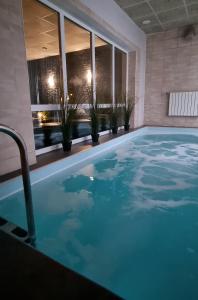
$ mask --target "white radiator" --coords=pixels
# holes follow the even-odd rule
[[[169,111],[168,115],[171,116],[198,116],[198,91],[193,91],[191,92],[172,92],[170,93],[169,102]]]

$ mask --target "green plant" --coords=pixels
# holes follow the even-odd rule
[[[99,131],[99,124],[98,111],[98,107],[97,102],[96,104],[92,104],[89,110],[90,117],[91,121],[91,131],[92,135],[97,135]]]
[[[125,98],[124,113],[124,125],[125,131],[128,131],[130,127],[130,121],[131,115],[134,109],[135,103],[134,98],[128,98],[128,100],[127,102]]]
[[[91,124],[91,131],[92,141],[95,143],[97,143],[99,138],[99,115],[98,110],[99,110],[97,102],[93,103],[95,102],[92,100],[90,105],[89,106],[89,112]]]
[[[118,128],[118,123],[119,113],[117,104],[115,105],[111,108],[110,115],[110,121],[111,129],[113,134],[117,134]]]
[[[130,124],[130,120],[131,114],[133,110],[133,107],[128,105],[126,106],[124,106],[124,125],[125,131],[129,130]]]
[[[72,126],[72,122],[76,113],[76,109],[74,108],[69,108],[67,111],[66,115],[63,122],[62,123],[61,128],[62,126],[63,140],[65,141],[69,141],[71,140]]]
[[[93,95],[93,91],[91,87],[92,86],[85,86],[83,93],[85,96],[86,100],[90,101],[89,102],[89,110],[88,110],[91,123],[91,132],[92,140],[95,144],[96,143],[98,142],[99,134],[99,107],[96,101],[94,101]]]
[[[72,126],[73,120],[76,114],[78,106],[77,104],[72,105],[68,103],[67,99],[61,106],[61,127],[63,139],[63,150],[65,151],[69,151],[71,148],[72,141],[71,143],[72,135]]]

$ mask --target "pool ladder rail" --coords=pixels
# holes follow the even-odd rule
[[[0,125],[0,132],[2,132],[8,135],[14,139],[18,146],[20,152],[21,168],[22,172],[23,184],[25,200],[26,214],[28,230],[28,234],[30,241],[30,243],[33,247],[35,244],[36,237],[35,230],[35,226],[33,210],[32,198],[32,194],[30,180],[29,166],[28,162],[27,149],[25,142],[21,135],[13,129],[5,125],[1,124]]]

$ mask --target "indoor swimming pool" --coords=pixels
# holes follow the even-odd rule
[[[44,253],[62,264],[114,292],[125,299],[144,300],[191,300],[198,299],[198,143],[198,131],[194,129],[166,128],[143,128],[81,153],[41,168],[31,173],[33,198],[37,238],[36,246],[38,250]],[[20,187],[20,177],[1,184],[0,205],[0,215],[8,220],[26,228],[26,222],[23,192]]]

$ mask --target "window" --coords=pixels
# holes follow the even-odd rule
[[[115,48],[115,101],[117,104],[121,103],[125,103],[126,95],[126,53],[125,53],[117,48]]]
[[[91,101],[92,93],[92,85],[91,48],[90,42],[91,36],[90,32],[71,21],[67,19],[65,21],[65,44],[66,54],[67,74],[68,94],[70,103],[88,103]]]
[[[60,129],[60,104],[62,96],[67,96],[70,104],[74,104],[78,103],[80,107],[76,118],[73,122],[73,130],[72,137],[76,138],[89,135],[91,131],[88,110],[88,105],[94,98],[100,106],[100,132],[110,128],[109,117],[110,109],[113,102],[121,105],[125,102],[126,92],[126,70],[127,66],[126,53],[111,44],[98,36],[92,31],[88,30],[67,18],[63,13],[59,13],[36,0],[22,0],[24,23],[26,54],[29,76],[30,92],[35,141],[35,148],[38,149],[57,144],[62,141],[62,137]],[[63,45],[60,36],[64,37],[65,45]],[[91,41],[95,41],[93,46]],[[66,70],[62,68],[66,65]],[[63,95],[63,89],[66,95]]]
[[[26,54],[28,66],[30,88],[31,104],[57,104],[60,100],[60,73],[61,67],[60,60],[59,41],[59,37],[58,14],[53,10],[34,0],[23,0],[23,6],[24,26],[25,38]]]
[[[109,44],[100,38],[96,36],[95,37],[95,54],[96,76],[96,97],[97,103],[104,104],[111,104],[112,102],[112,45]]]
[[[48,110],[48,106],[58,104],[60,103],[61,93],[61,66],[59,46],[59,18],[58,13],[35,0],[22,0],[23,9],[26,54],[28,67],[31,104],[39,108],[32,112],[35,142],[35,148],[38,149],[59,143],[61,141],[59,113],[56,111]],[[44,110],[41,109],[44,104],[45,106]]]
[[[36,111],[32,112],[33,125],[34,129],[35,147],[37,150],[46,147],[50,146],[55,145],[62,142],[62,134],[60,130],[59,123],[60,125],[60,118],[59,111],[57,110],[50,110],[52,111],[46,110],[48,111]]]
[[[89,104],[92,99],[92,76],[91,41],[91,33],[85,29],[79,26],[73,22],[65,18],[65,46],[66,54],[67,76],[67,85],[69,101],[70,104],[79,104],[82,106],[78,111],[76,119],[73,122],[73,138],[77,138],[85,136],[90,134],[91,130],[89,117],[87,109],[82,104]]]

